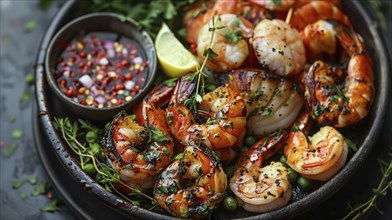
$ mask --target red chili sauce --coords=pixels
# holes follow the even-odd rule
[[[57,68],[55,74],[59,88],[66,96],[81,104],[100,108],[120,105],[132,99],[139,91],[144,84],[148,68],[148,61],[140,46],[135,41],[113,33],[93,32],[85,35],[82,32],[79,37],[75,38],[70,42],[67,42],[60,46],[63,51],[57,62]]]

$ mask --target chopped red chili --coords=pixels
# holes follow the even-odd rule
[[[68,97],[78,103],[99,108],[108,107],[119,105],[131,100],[140,90],[144,86],[146,75],[148,71],[148,61],[140,46],[133,40],[112,33],[94,32],[86,35],[82,33],[71,41],[66,43],[63,51],[61,55],[57,60],[57,69],[55,73],[60,90]]]

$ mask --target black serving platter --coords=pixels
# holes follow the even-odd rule
[[[44,165],[57,188],[74,211],[80,216],[87,219],[92,218],[102,219],[106,216],[122,218],[167,219],[175,219],[157,208],[150,212],[147,208],[133,206],[116,195],[108,192],[81,170],[76,160],[72,158],[71,152],[61,139],[53,125],[53,117],[63,117],[76,118],[72,113],[66,112],[61,104],[51,92],[46,81],[43,66],[49,42],[59,29],[69,21],[83,14],[87,6],[85,1],[70,0],[66,2],[52,22],[42,41],[40,50],[37,57],[37,65],[35,75],[36,96],[38,105],[37,110],[38,119],[37,130],[40,128],[43,134],[36,132],[36,138],[42,141],[44,145],[37,144],[39,153]],[[369,53],[373,59],[373,66],[375,81],[375,96],[373,104],[368,116],[358,124],[339,130],[346,136],[358,144],[359,150],[350,156],[345,166],[338,174],[311,193],[304,193],[295,188],[292,200],[288,205],[280,209],[270,212],[257,215],[239,209],[235,212],[226,212],[221,208],[214,212],[213,219],[277,219],[292,218],[313,208],[320,204],[337,192],[352,176],[366,160],[372,149],[378,137],[389,100],[388,95],[390,86],[388,57],[385,44],[381,38],[381,34],[370,14],[364,2],[353,0],[344,1],[345,11],[353,22],[354,28],[364,39]],[[90,209],[103,213],[92,216]],[[65,173],[61,177],[57,176],[57,172]],[[89,201],[92,206],[81,205]],[[75,187],[79,187],[76,191]]]

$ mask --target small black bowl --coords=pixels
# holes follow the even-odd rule
[[[139,30],[136,22],[130,20],[122,21],[119,16],[113,13],[94,13],[79,17],[65,25],[64,27],[59,30],[50,43],[45,59],[45,68],[46,78],[51,89],[65,107],[70,111],[83,118],[98,121],[107,121],[112,119],[114,115],[122,110],[130,110],[132,106],[145,96],[153,84],[156,73],[156,69],[157,59],[154,44],[147,32]],[[144,84],[139,91],[131,100],[127,101],[120,105],[116,105],[112,107],[97,108],[92,106],[82,105],[68,97],[60,90],[54,73],[57,65],[57,60],[61,54],[64,42],[69,42],[81,33],[82,30],[85,34],[92,32],[101,32],[114,33],[125,37],[135,41],[138,43],[148,61],[148,70]]]

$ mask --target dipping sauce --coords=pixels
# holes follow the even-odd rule
[[[63,51],[57,61],[57,67],[55,74],[59,88],[66,96],[81,104],[100,108],[116,106],[131,100],[139,91],[144,85],[148,69],[148,62],[144,53],[138,43],[132,40],[114,33],[92,32],[85,35],[82,31],[79,36],[70,42],[65,42],[59,46]]]

